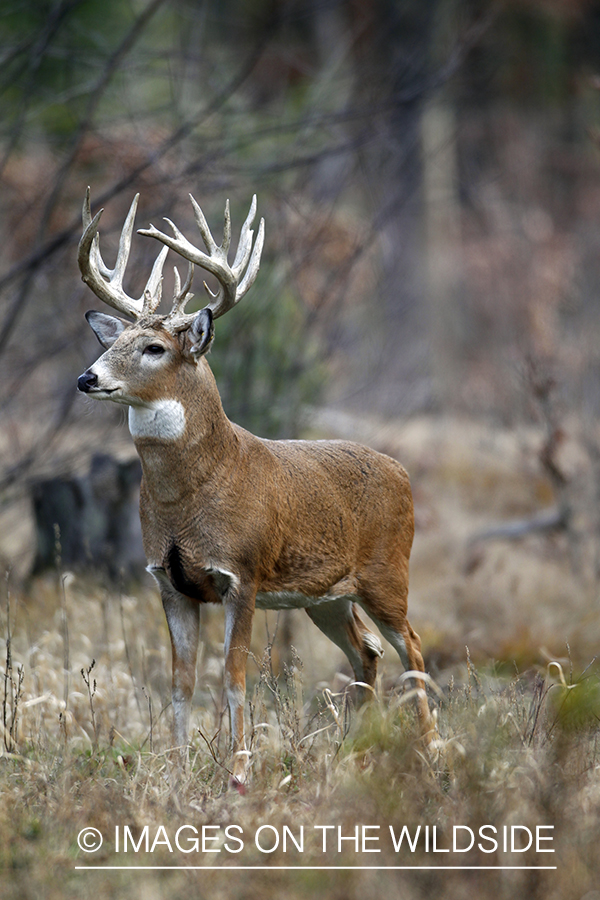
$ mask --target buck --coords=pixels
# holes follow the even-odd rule
[[[248,758],[244,740],[245,673],[255,609],[300,608],[347,656],[357,681],[373,687],[382,642],[362,621],[356,608],[361,606],[398,653],[405,669],[417,674],[424,671],[419,638],[407,620],[408,567],[414,529],[412,497],[407,473],[396,460],[349,441],[262,440],[227,419],[206,355],[213,341],[213,322],[240,302],[257,277],[264,238],[264,219],[254,240],[255,196],[243,227],[233,265],[228,262],[231,233],[229,203],[226,207],[223,243],[217,247],[198,203],[189,195],[206,252],[192,245],[169,219],[172,236],[151,227],[138,231],[163,243],[142,296],[135,300],[123,288],[139,194],[134,199],[122,230],[114,269],[107,268],[100,254],[98,228],[102,209],[92,219],[88,187],[83,208],[84,230],[77,257],[83,280],[101,300],[133,321],[91,310],[85,316],[106,352],[78,378],[78,389],[91,397],[127,405],[129,428],[142,464],[140,515],[148,569],[158,584],[171,637],[173,736],[176,747],[187,747],[190,708],[195,685],[200,603],[221,603],[225,619],[225,690],[230,716],[232,780],[239,785],[247,778]],[[173,306],[167,315],[159,315],[163,266],[169,247],[189,262],[184,285],[176,268]],[[215,276],[219,286],[203,309],[186,314],[195,264]],[[431,728],[423,681],[417,678],[417,710],[423,735]]]

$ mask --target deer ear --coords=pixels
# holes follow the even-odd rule
[[[86,312],[85,316],[90,326],[94,332],[100,343],[105,349],[109,349],[129,324],[123,320],[94,310]]]
[[[208,306],[201,310],[193,321],[188,332],[188,350],[192,355],[196,359],[208,352],[214,336],[214,329],[212,312]]]

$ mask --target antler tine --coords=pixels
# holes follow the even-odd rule
[[[130,252],[134,224],[139,198],[139,192],[134,197],[126,218],[119,240],[116,263],[114,269],[114,283],[118,288],[122,288],[122,283]]]
[[[237,290],[239,300],[250,288],[256,279],[259,269],[264,242],[265,232],[265,221],[262,217],[259,224],[259,230],[245,274]],[[253,232],[251,230],[249,244],[251,246]]]
[[[173,296],[174,305],[180,297],[181,291],[181,281],[180,277],[179,272],[176,266],[174,268],[174,298]]]
[[[182,287],[178,269],[174,266],[175,282],[172,310],[167,317],[167,320],[172,320],[183,314],[186,305],[194,296],[190,291],[192,283],[194,271],[194,265],[188,262],[188,268],[185,282]],[[196,313],[192,314],[195,318]]]
[[[219,248],[212,235],[203,212],[201,208],[190,192],[189,197],[193,207],[195,219],[208,252],[212,255],[217,251],[220,251],[226,259],[230,247],[231,239],[231,221],[229,200],[226,200],[224,218],[223,242]]]
[[[90,253],[93,254],[94,260],[101,274],[106,278],[110,278],[110,271],[103,261],[99,249],[99,238],[96,232],[91,245]],[[82,211],[82,218],[85,230],[92,222],[91,208],[90,201],[90,187],[88,186],[86,190]],[[103,208],[97,214],[96,219],[98,222],[103,210]]]
[[[224,225],[222,248],[226,256],[227,256],[230,247],[231,239],[231,223],[229,199],[227,199],[225,204]]]
[[[98,227],[102,209],[92,218],[90,200],[90,190],[88,186],[84,200],[82,214],[84,230],[78,249],[78,262],[83,280],[102,301],[117,310],[135,319],[155,311],[161,300],[162,271],[168,250],[168,246],[162,249],[153,266],[152,272],[141,297],[136,300],[125,293],[122,284],[130,252],[135,216],[140,194],[136,194],[130,207],[120,236],[115,267],[109,270],[100,255]]]
[[[211,301],[207,304],[213,314],[213,318],[217,318],[231,309],[244,296],[255,280],[258,272],[264,240],[264,220],[261,220],[258,235],[253,247],[254,231],[250,228],[256,213],[256,194],[253,198],[249,213],[242,227],[240,239],[233,266],[228,263],[227,257],[231,239],[231,227],[229,201],[226,203],[223,241],[221,247],[217,245],[211,233],[202,210],[191,194],[190,195],[196,222],[205,245],[207,253],[201,250],[190,243],[170,219],[166,219],[173,232],[173,236],[161,232],[152,225],[147,229],[139,229],[138,233],[155,238],[174,250],[190,262],[200,266],[215,276],[220,284],[215,294],[204,284]]]
[[[254,220],[256,214],[257,202],[256,194],[254,194],[252,200],[249,212],[242,226],[240,236],[238,247],[232,268],[236,271],[242,271],[247,263],[251,253],[252,245],[253,232],[250,227]]]
[[[162,272],[164,264],[169,248],[163,247],[153,266],[150,277],[144,290],[142,312],[142,316],[150,315],[154,313],[160,304],[162,293]]]

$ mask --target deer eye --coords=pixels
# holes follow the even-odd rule
[[[163,354],[165,349],[163,346],[156,344],[151,344],[144,348],[143,352],[148,354],[152,356],[159,356]]]

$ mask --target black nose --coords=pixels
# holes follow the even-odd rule
[[[78,378],[77,386],[79,391],[88,392],[98,384],[98,377],[90,370],[88,370]]]

